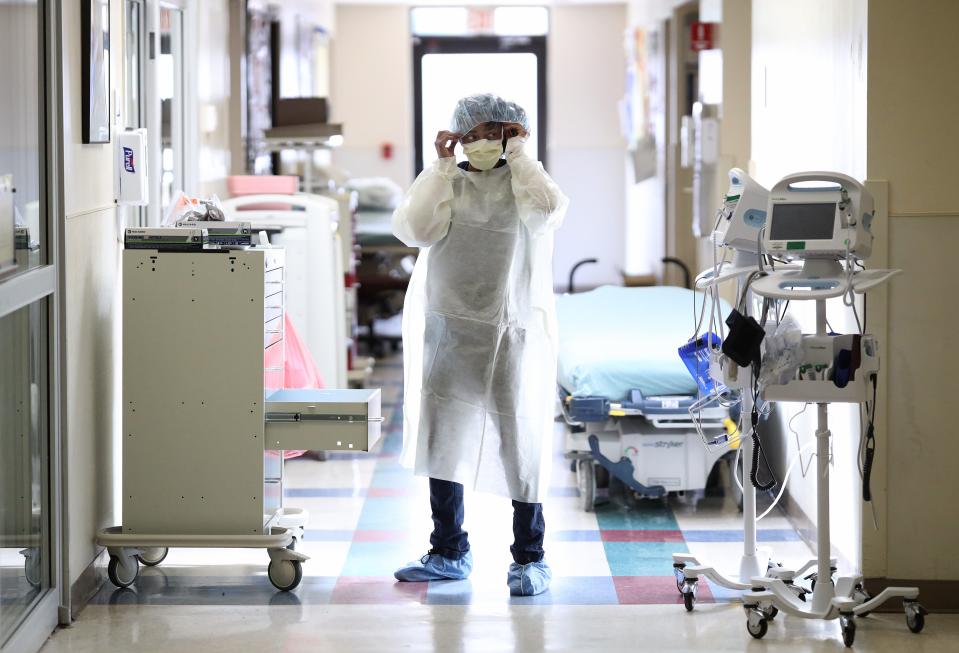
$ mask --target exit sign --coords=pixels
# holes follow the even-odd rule
[[[718,34],[718,24],[706,22],[695,22],[691,24],[690,39],[690,46],[692,51],[696,51],[707,50],[716,48],[716,38]]]

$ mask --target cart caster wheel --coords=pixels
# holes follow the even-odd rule
[[[924,629],[924,617],[927,612],[922,606],[915,602],[905,604],[906,621],[907,626],[912,633],[918,634]]]
[[[695,606],[698,583],[697,579],[686,579],[683,584],[680,590],[683,598],[683,602],[685,607],[688,612],[692,612]]]
[[[582,459],[577,462],[577,478],[581,501],[581,504],[585,512],[593,512],[596,494],[596,471],[595,466],[592,460]]]
[[[774,620],[779,613],[778,608],[774,606],[770,606],[768,610],[765,611],[766,619],[770,621]]]
[[[757,639],[762,639],[766,634],[768,630],[768,622],[763,612],[757,608],[749,610],[747,621],[747,630],[751,636]]]
[[[107,569],[109,578],[112,583],[119,588],[126,588],[133,584],[137,577],[139,572],[139,564],[136,556],[129,558],[130,562],[124,566],[119,557],[111,556]]]
[[[674,574],[676,581],[677,589],[681,595],[683,592],[683,586],[686,579],[684,572],[685,565],[680,563],[681,564],[674,564]]]
[[[843,642],[846,647],[852,647],[855,639],[856,629],[855,621],[853,616],[849,616],[841,615],[839,618]]]
[[[157,547],[155,548],[148,548],[144,549],[136,556],[139,562],[146,566],[151,567],[159,565],[168,556],[168,548],[164,547]]]
[[[790,582],[785,583],[789,589],[793,592],[800,601],[806,602],[806,598],[807,594],[806,590],[802,587]]]
[[[280,560],[270,562],[268,568],[268,576],[272,584],[280,591],[289,591],[297,587],[302,579],[302,569],[301,562],[297,560]]]
[[[817,583],[817,579],[812,577],[810,587],[810,591],[811,593],[815,591],[815,588]],[[831,579],[830,578],[830,583],[834,586],[835,586],[835,582]]]

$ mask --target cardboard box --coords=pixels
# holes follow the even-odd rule
[[[277,127],[308,124],[326,123],[329,119],[327,98],[313,97],[305,97],[303,98],[292,98],[280,99],[277,106],[276,114],[273,118],[273,126]]]

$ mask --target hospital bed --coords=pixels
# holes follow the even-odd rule
[[[397,348],[402,337],[396,327],[403,303],[417,249],[408,247],[392,233],[392,210],[377,210],[361,207],[356,214],[356,239],[360,254],[360,262],[357,271],[359,286],[358,304],[359,322],[371,351],[377,354],[385,354],[388,350]]]
[[[615,477],[641,497],[663,497],[670,493],[705,489],[713,471],[721,462],[731,466],[734,462],[727,450],[715,452],[707,450],[688,410],[698,398],[697,386],[676,351],[686,341],[695,312],[702,305],[702,296],[684,288],[659,286],[631,288],[604,286],[588,292],[558,296],[556,303],[559,329],[558,386],[563,417],[568,426],[565,448],[575,470],[584,509],[592,511],[597,491],[597,475]],[[731,431],[736,429],[725,408],[714,404],[697,413],[702,431]]]

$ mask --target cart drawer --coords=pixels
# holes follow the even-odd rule
[[[267,397],[265,409],[265,448],[279,450],[339,450],[368,451],[372,449],[381,436],[381,398],[379,389],[347,390],[280,390]]]

